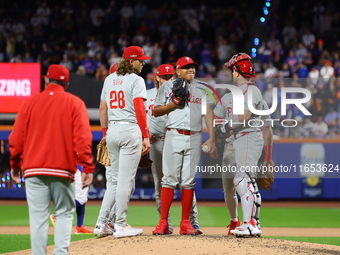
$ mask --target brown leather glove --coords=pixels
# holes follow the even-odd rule
[[[268,160],[270,161],[265,161],[263,162],[261,171],[258,174],[257,178],[257,182],[259,185],[261,187],[266,190],[267,190],[270,188],[274,181],[274,167],[275,165],[273,160]]]
[[[110,166],[110,157],[106,144],[106,139],[102,139],[97,146],[97,156],[96,158],[98,163],[99,163],[105,166]]]
[[[152,164],[153,161],[145,156],[141,156],[141,157],[138,167],[143,168],[150,168]]]

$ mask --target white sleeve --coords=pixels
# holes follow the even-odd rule
[[[264,126],[271,126],[272,124],[271,120],[271,116],[269,115],[261,115],[261,119],[264,123]],[[264,100],[261,101],[261,106],[262,106],[261,110],[268,110],[269,108],[267,102]]]
[[[166,105],[167,103],[167,98],[171,91],[171,89],[169,85],[172,83],[170,82],[165,82],[160,88],[157,92],[157,94],[155,100],[155,106]]]
[[[143,98],[145,101],[147,98],[146,87],[144,79],[138,76],[134,84],[132,91],[132,97],[133,99],[138,98]]]

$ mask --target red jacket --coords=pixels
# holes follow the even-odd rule
[[[14,128],[9,137],[10,165],[12,169],[20,167],[24,170],[24,177],[40,175],[47,175],[74,179],[74,173],[77,171],[77,162],[84,167],[83,171],[86,173],[94,173],[94,168],[92,150],[92,135],[87,110],[83,101],[79,98],[65,91],[61,85],[53,84],[49,84],[43,92],[30,98],[23,103],[14,124]]]

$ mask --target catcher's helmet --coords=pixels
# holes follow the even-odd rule
[[[226,63],[224,64],[228,67],[236,71],[242,75],[247,77],[252,78],[256,76],[254,69],[254,66],[251,61],[251,57],[248,54],[244,53],[237,53]]]

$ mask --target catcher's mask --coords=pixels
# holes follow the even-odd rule
[[[242,75],[246,77],[253,78],[256,76],[254,69],[254,66],[251,61],[251,57],[248,54],[244,53],[237,53],[226,63],[225,64],[227,67],[232,69],[236,71]]]

